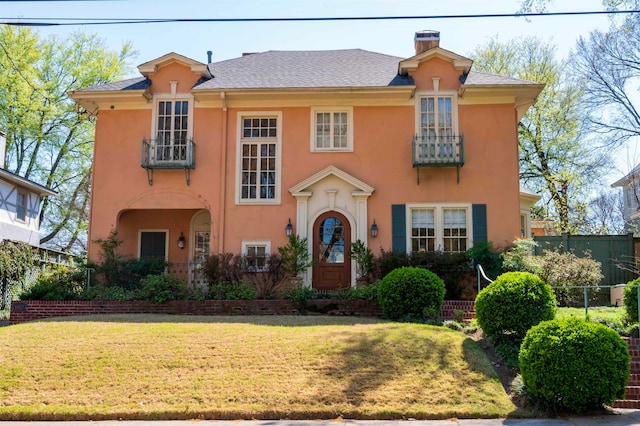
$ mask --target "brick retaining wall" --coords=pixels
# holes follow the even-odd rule
[[[219,300],[197,300],[175,301],[159,304],[146,301],[51,301],[30,300],[11,302],[10,324],[16,324],[28,321],[52,317],[74,316],[96,314],[178,314],[201,315],[297,315],[298,311],[293,303],[287,300],[257,300],[241,301]],[[360,300],[312,300],[307,303],[306,311],[307,315],[332,315],[374,317],[382,317],[382,311],[377,303]],[[445,319],[454,319],[455,310],[465,311],[464,318],[469,319],[474,317],[474,301],[445,301],[440,315]]]

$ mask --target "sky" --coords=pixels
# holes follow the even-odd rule
[[[270,50],[317,50],[358,48],[406,58],[414,55],[413,39],[415,32],[426,29],[440,31],[440,47],[468,57],[476,47],[495,37],[503,42],[519,36],[536,36],[557,46],[557,59],[566,59],[580,36],[586,37],[593,29],[606,30],[610,24],[606,15],[580,16],[483,18],[421,19],[362,21],[189,23],[162,23],[36,27],[38,33],[63,37],[73,31],[100,34],[110,49],[119,50],[123,43],[130,42],[138,53],[134,66],[146,62],[173,51],[201,62],[207,62],[207,51],[212,50],[214,62],[240,56],[245,52],[258,52]],[[41,18],[125,18],[266,18],[377,16],[416,16],[515,13],[519,8],[519,0],[447,0],[439,2],[423,0],[144,0],[67,1],[0,1],[0,22]],[[555,0],[548,10],[552,12],[603,10],[602,0]],[[634,150],[625,150],[617,156],[617,169],[611,182],[626,173],[640,157]]]
[[[149,23],[145,24],[38,27],[39,33],[63,36],[74,30],[96,33],[105,38],[110,48],[117,49],[128,40],[139,52],[138,63],[143,63],[172,51],[206,63],[208,50],[213,51],[213,61],[238,57],[244,52],[256,52],[270,50],[318,50],[359,48],[402,57],[413,56],[413,37],[415,32],[426,29],[441,31],[441,47],[463,55],[469,55],[476,46],[495,36],[507,40],[518,36],[535,35],[545,40],[552,40],[558,45],[558,56],[566,56],[579,36],[586,36],[592,28],[606,29],[609,24],[605,15],[587,16],[534,17],[527,22],[526,18],[422,19],[371,21],[186,23]],[[519,0],[448,0],[441,2],[421,0],[128,0],[109,0],[105,1],[0,1],[0,22],[39,18],[189,18],[318,17],[377,16],[425,16],[434,15],[515,13],[519,7]],[[556,0],[550,11],[587,11],[603,9],[601,0]]]

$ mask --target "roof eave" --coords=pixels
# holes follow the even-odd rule
[[[483,97],[494,96],[512,96],[516,107],[518,121],[522,118],[528,109],[536,102],[537,98],[546,85],[533,82],[532,84],[489,84],[485,85],[477,84],[468,85],[462,84],[458,91],[458,95],[463,98]]]
[[[191,71],[197,74],[199,74],[206,78],[212,78],[208,65],[176,53],[172,52],[150,61],[146,62],[138,66],[139,72],[146,77],[148,77],[156,73],[161,68],[171,63],[176,62],[180,63],[186,66],[190,67]]]
[[[459,55],[445,49],[439,47],[435,47],[412,57],[406,59],[399,62],[398,69],[398,73],[401,75],[405,75],[410,71],[415,71],[421,63],[434,57],[436,57],[451,61],[455,69],[461,70],[464,73],[468,73],[472,66],[473,60]]]
[[[83,107],[86,112],[91,115],[97,115],[101,103],[104,103],[110,101],[142,101],[147,102],[151,100],[152,96],[148,89],[140,89],[136,90],[111,90],[89,91],[85,90],[75,91],[71,91],[67,93],[70,98],[74,100],[77,104]]]
[[[57,195],[58,192],[50,189],[42,185],[36,183],[26,178],[19,176],[4,169],[0,168],[0,179],[7,181],[36,193],[37,193],[41,196],[49,196]]]

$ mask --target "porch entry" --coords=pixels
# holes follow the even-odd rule
[[[313,276],[312,287],[318,290],[333,290],[351,287],[351,263],[349,254],[351,250],[351,230],[349,222],[345,216],[335,211],[330,211],[319,216],[314,223],[313,230]]]

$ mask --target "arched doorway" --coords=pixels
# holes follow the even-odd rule
[[[349,222],[344,215],[334,211],[330,211],[319,216],[314,223],[313,230],[313,288],[320,290],[332,290],[351,287],[351,263],[349,254],[351,249],[351,230]]]

